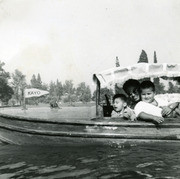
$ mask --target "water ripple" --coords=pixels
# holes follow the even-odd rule
[[[161,144],[144,146],[138,144],[138,145],[131,147],[130,146],[122,148],[104,146],[64,147],[33,147],[13,146],[9,145],[0,147],[0,178],[4,179],[9,178],[17,179],[32,178],[42,179],[67,178],[90,179],[97,178],[101,179],[118,178],[116,179],[123,178],[154,179],[178,179],[180,175],[180,145],[175,146],[169,145],[164,146]]]
[[[40,169],[39,169],[38,173],[41,174],[49,173],[53,173],[58,171],[59,172],[60,171],[69,170],[69,171],[74,169],[77,168],[73,166],[63,165],[61,166],[51,166]]]

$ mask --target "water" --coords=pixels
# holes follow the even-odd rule
[[[0,178],[16,178],[20,179],[25,178],[47,179],[56,178],[80,178],[87,179],[96,178],[100,179],[117,178],[130,178],[147,179],[154,178],[161,179],[165,178],[169,179],[180,178],[180,143],[158,144],[139,144],[131,146],[132,145],[107,146],[99,145],[93,146],[65,147],[53,147],[49,146],[43,147],[31,146],[31,147],[8,145],[0,144]]]
[[[50,109],[50,107],[40,107],[28,108],[28,110],[23,110],[20,108],[0,108],[0,113],[15,116],[22,116],[27,118],[31,117],[32,118],[40,118],[45,120],[62,121],[62,119],[66,119],[66,121],[70,121],[75,120],[73,121],[81,120],[85,120],[83,119],[89,120],[95,117],[96,111],[95,106],[91,106],[93,107],[63,107],[60,109]]]

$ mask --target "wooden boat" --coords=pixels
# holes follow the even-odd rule
[[[59,121],[54,118],[50,120],[42,118],[22,116],[11,114],[4,114],[1,111],[0,118],[0,140],[7,143],[22,145],[85,145],[100,144],[118,144],[126,142],[126,143],[149,142],[180,142],[180,119],[170,118],[165,119],[164,123],[157,126],[151,123],[137,121],[133,122],[122,119],[113,119],[110,117],[97,118],[99,117],[91,118],[86,116],[78,120],[70,120],[63,116]],[[180,64],[137,64],[128,68],[120,67],[108,70],[94,75],[94,79],[97,85],[96,114],[98,115],[99,96],[100,84],[112,87],[115,84],[122,85],[123,82],[130,78],[137,79],[144,77],[176,77],[180,76]],[[108,109],[104,114],[108,115]]]
[[[12,144],[27,145],[72,145],[95,144],[100,143],[107,144],[111,144],[115,143],[117,144],[127,142],[131,142],[162,141],[166,142],[171,141],[180,141],[180,121],[172,119],[169,119],[160,126],[155,126],[154,124],[141,122],[130,122],[123,120],[118,119],[112,122],[112,119],[108,118],[104,121],[87,121],[85,118],[84,121],[72,122],[68,122],[46,121],[42,119],[20,117],[16,116],[5,115],[1,114],[0,121],[0,139],[4,142]]]

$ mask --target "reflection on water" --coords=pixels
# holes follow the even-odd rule
[[[65,147],[34,147],[36,146],[27,147],[8,145],[0,145],[0,178],[49,178],[81,178],[85,179],[96,178],[104,179],[113,178],[138,178],[142,179],[157,178],[180,178],[180,144],[172,144],[140,144],[132,146],[128,145],[114,146],[97,146]]]

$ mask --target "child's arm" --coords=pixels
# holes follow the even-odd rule
[[[158,124],[164,121],[164,118],[162,117],[155,116],[150,114],[144,113],[146,112],[142,112],[138,115],[138,119],[144,121],[149,122],[158,123]]]
[[[164,118],[163,118],[161,113],[162,109],[158,107],[148,103],[142,101],[140,102],[136,105],[134,110],[137,117],[141,120],[148,122],[158,123],[158,124],[164,121]]]
[[[166,106],[162,106],[161,109],[162,107],[162,113],[161,111],[162,116],[166,117],[167,116],[172,112],[172,109],[170,107]]]
[[[162,109],[162,116],[167,116],[173,111],[177,108],[179,103],[177,102],[173,103],[172,103],[167,106],[163,106],[161,107]]]
[[[171,108],[170,109],[174,110],[174,109],[178,107],[179,103],[180,102],[174,102],[176,103],[172,103],[167,106]]]

